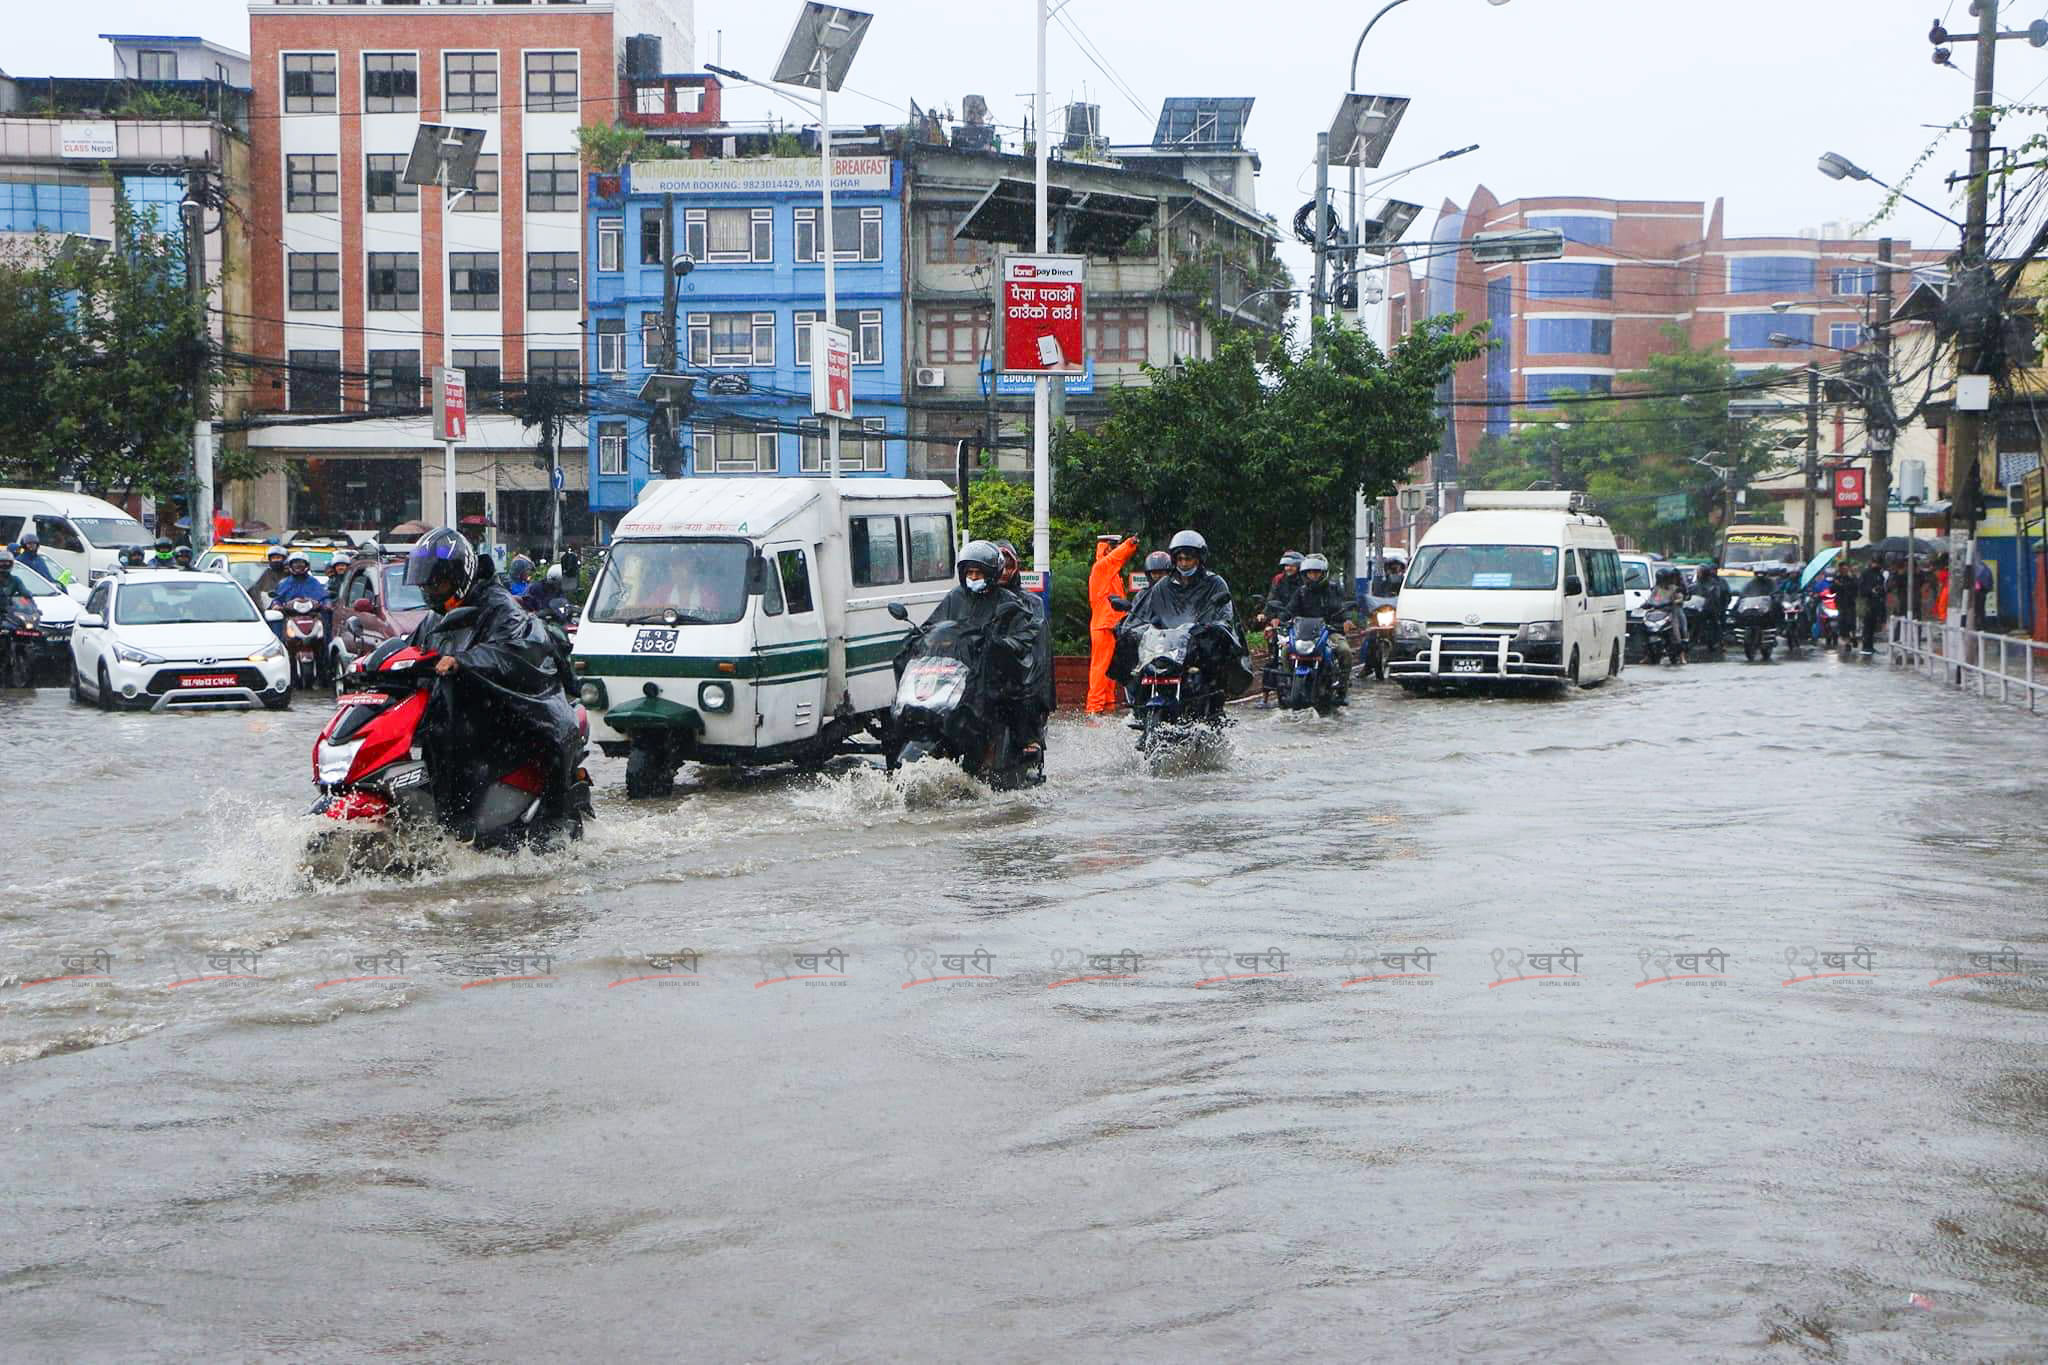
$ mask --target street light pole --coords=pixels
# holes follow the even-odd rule
[[[1985,268],[1994,77],[1999,15],[1999,0],[1978,0],[1979,29],[1969,157],[1969,187],[1962,247],[1962,268],[1966,278]],[[1983,421],[1980,414],[1957,407],[1951,416],[1956,448],[1957,485],[1952,491],[1952,517],[1959,518],[1968,536],[1974,539]],[[1982,360],[1984,323],[1968,327],[1958,339],[1957,376],[1975,375]],[[1950,593],[1949,622],[1958,625],[1970,625],[1969,607],[1973,594],[1967,591]],[[1959,572],[1967,589],[1972,569],[1968,555],[1960,565],[1951,556],[1951,582]]]
[[[821,45],[817,58],[818,72],[822,191],[822,221],[820,233],[824,263],[824,312],[827,326],[837,327],[835,266],[835,247],[833,231],[833,171],[829,114],[829,71],[830,51]],[[841,475],[841,429],[837,415],[826,414],[827,427],[829,480],[836,487]],[[826,364],[826,357],[815,353],[817,348],[814,343],[812,361],[814,367]]]
[[[1046,125],[1048,0],[1034,0],[1036,51],[1036,80],[1033,95],[1033,118],[1035,162],[1035,251],[1043,256],[1049,249],[1049,131]],[[1033,376],[1033,568],[1040,573],[1049,572],[1051,551],[1049,526],[1051,487],[1050,454],[1050,386],[1045,374]]]

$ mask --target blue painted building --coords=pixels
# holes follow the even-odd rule
[[[664,263],[680,250],[696,262],[678,288],[678,370],[696,379],[694,408],[682,437],[684,476],[824,474],[826,440],[810,416],[809,322],[824,320],[819,168],[815,157],[640,162],[613,176],[591,176],[586,228],[587,364],[591,392],[590,507],[606,525],[632,505],[639,489],[660,471],[650,459],[648,408],[634,397],[660,358]],[[885,155],[836,157],[833,212],[838,323],[853,335],[855,420],[842,428],[842,472],[904,477],[904,285],[901,163]],[[674,221],[663,227],[663,194],[673,195]]]

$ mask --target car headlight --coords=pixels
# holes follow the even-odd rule
[[[1559,640],[1561,636],[1562,621],[1554,620],[1548,621],[1534,621],[1523,623],[1517,631],[1516,638],[1523,641],[1534,642],[1546,642]]]
[[[154,664],[164,662],[159,656],[117,642],[112,649],[117,661],[131,664],[142,665]]]
[[[702,709],[708,712],[720,714],[730,712],[733,707],[733,689],[729,683],[714,681],[701,684],[699,691],[699,702]]]
[[[1425,623],[1411,619],[1398,621],[1394,629],[1395,638],[1408,641],[1425,642],[1430,638]]]
[[[580,683],[579,698],[587,710],[605,710],[608,705],[608,695],[604,682],[599,679],[585,679]]]
[[[260,664],[266,661],[284,656],[286,652],[283,646],[279,642],[272,640],[251,653],[248,657],[250,662]]]

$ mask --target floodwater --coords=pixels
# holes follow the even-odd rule
[[[2039,1359],[2048,1349],[2048,937],[2042,927],[2048,723],[1858,661],[1630,670],[1620,684],[1556,699],[1420,699],[1366,686],[1330,721],[1243,709],[1224,755],[1161,780],[1139,770],[1117,725],[1058,724],[1045,788],[998,798],[944,777],[696,775],[674,801],[628,806],[619,762],[600,762],[600,820],[579,848],[543,859],[464,858],[425,880],[304,889],[292,876],[321,706],[280,714],[102,716],[50,692],[0,694],[10,778],[0,879],[1,1353],[7,1359],[465,1360],[637,1356],[701,1359]]]

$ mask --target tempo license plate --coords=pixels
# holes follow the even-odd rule
[[[1481,673],[1487,671],[1485,659],[1469,657],[1463,657],[1451,659],[1451,672],[1456,673]]]
[[[197,674],[193,675],[180,675],[179,685],[184,688],[198,688],[231,687],[237,685],[237,678],[232,674]]]
[[[678,633],[675,629],[643,629],[635,634],[630,651],[635,654],[660,653],[671,654],[675,651]]]

